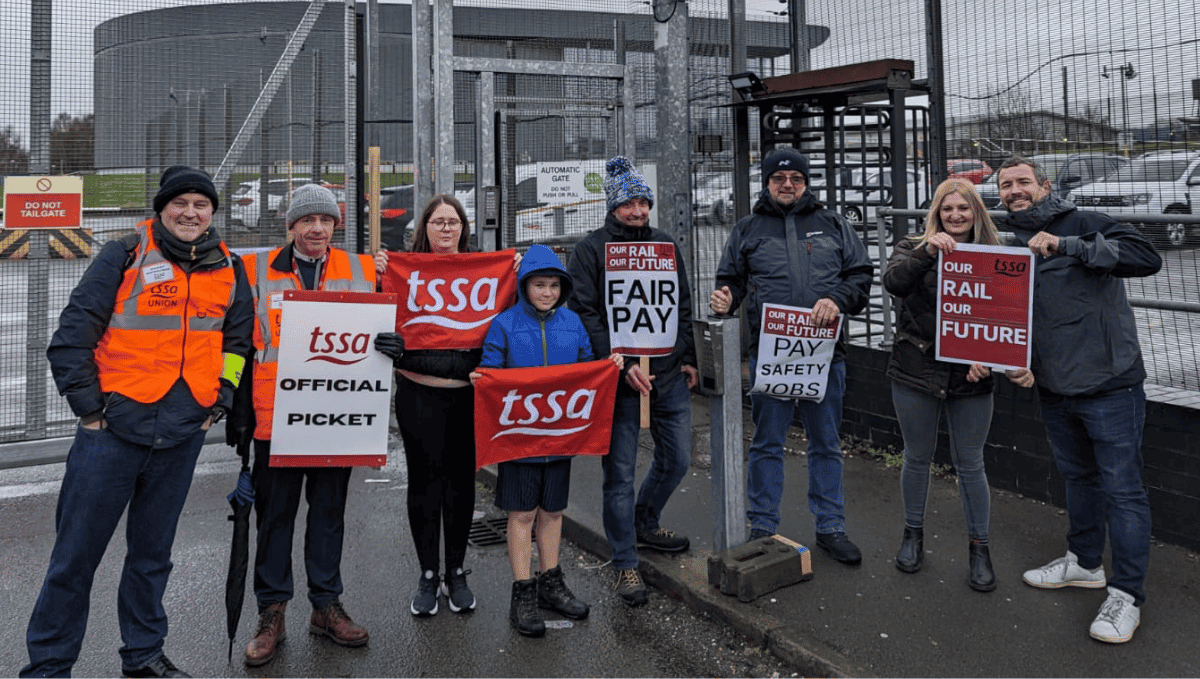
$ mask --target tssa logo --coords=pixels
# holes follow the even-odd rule
[[[407,307],[410,312],[429,312],[430,315],[417,316],[407,321],[404,325],[431,324],[461,330],[471,329],[489,323],[496,313],[499,279],[494,277],[479,278],[473,282],[467,278],[458,278],[448,281],[443,278],[422,279],[420,271],[413,270],[407,280],[409,288]],[[473,312],[493,312],[486,317],[475,321],[462,321],[435,315],[439,312],[449,312],[456,313],[464,311],[469,306]],[[418,295],[428,299],[426,304],[418,304]],[[421,295],[423,286],[425,293]],[[447,297],[451,298],[447,305]]]
[[[352,365],[365,359],[368,355],[368,351],[371,344],[371,333],[327,332],[318,326],[312,330],[309,351],[312,355],[305,362],[317,360],[342,365]]]
[[[170,308],[176,306],[179,302],[177,296],[179,289],[177,283],[165,282],[149,286],[146,290],[150,297],[147,305],[152,308]]]
[[[510,428],[499,431],[491,439],[511,434],[522,434],[540,436],[564,436],[579,432],[591,425],[591,413],[597,392],[593,389],[578,389],[562,402],[569,392],[565,390],[555,390],[548,395],[538,392],[523,395],[513,388],[502,399],[504,406],[499,419],[499,425]],[[514,425],[532,425],[536,423],[552,424],[565,418],[569,420],[580,420],[586,422],[580,426],[564,429]],[[516,420],[515,406],[519,403],[525,413]],[[550,411],[544,417],[542,408],[546,408]],[[539,407],[539,401],[544,402]]]

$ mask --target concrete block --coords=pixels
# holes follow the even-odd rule
[[[808,548],[780,535],[776,535],[748,542],[708,557],[709,583],[726,595],[736,595],[741,602],[749,602],[766,593],[812,578],[811,553]]]

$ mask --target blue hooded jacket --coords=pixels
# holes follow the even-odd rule
[[[595,360],[587,333],[578,315],[564,306],[573,288],[572,280],[553,251],[543,245],[532,245],[522,259],[518,274],[518,303],[500,314],[493,320],[484,342],[480,367],[499,368],[532,367],[567,364]],[[534,275],[554,275],[560,278],[561,291],[556,306],[545,312],[539,312],[529,299],[526,289],[527,281]],[[565,458],[544,456],[515,460],[520,463],[536,463]]]
[[[594,360],[594,355],[585,329],[578,315],[564,306],[571,294],[573,286],[571,277],[564,269],[557,256],[547,246],[533,245],[521,261],[518,276],[518,303],[494,318],[484,342],[481,367],[506,368],[557,365]],[[557,275],[561,282],[561,294],[555,306],[547,312],[539,312],[529,299],[526,288],[528,280],[535,275]]]

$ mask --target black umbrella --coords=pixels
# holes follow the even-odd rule
[[[250,514],[254,500],[254,495],[249,462],[249,452],[250,444],[248,440],[238,443],[237,451],[242,460],[242,465],[235,490],[226,497],[233,509],[229,519],[234,524],[225,599],[227,611],[227,629],[229,640],[229,661],[232,661],[232,650],[238,624],[242,613],[249,556],[249,542]]]

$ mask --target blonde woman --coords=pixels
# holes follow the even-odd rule
[[[905,447],[901,486],[905,515],[903,540],[895,561],[897,569],[912,574],[920,569],[923,561],[923,523],[929,482],[931,457],[937,446],[939,422],[944,412],[948,427],[952,462],[955,468],[969,536],[970,587],[978,591],[992,591],[997,586],[988,548],[990,493],[984,466],[983,449],[991,424],[993,404],[993,380],[987,366],[951,363],[935,360],[935,326],[937,314],[937,265],[939,252],[952,252],[959,243],[998,244],[997,231],[971,182],[953,177],[940,184],[933,197],[923,233],[897,243],[883,277],[884,288],[897,298],[899,311],[896,336],[889,362],[894,404]]]

